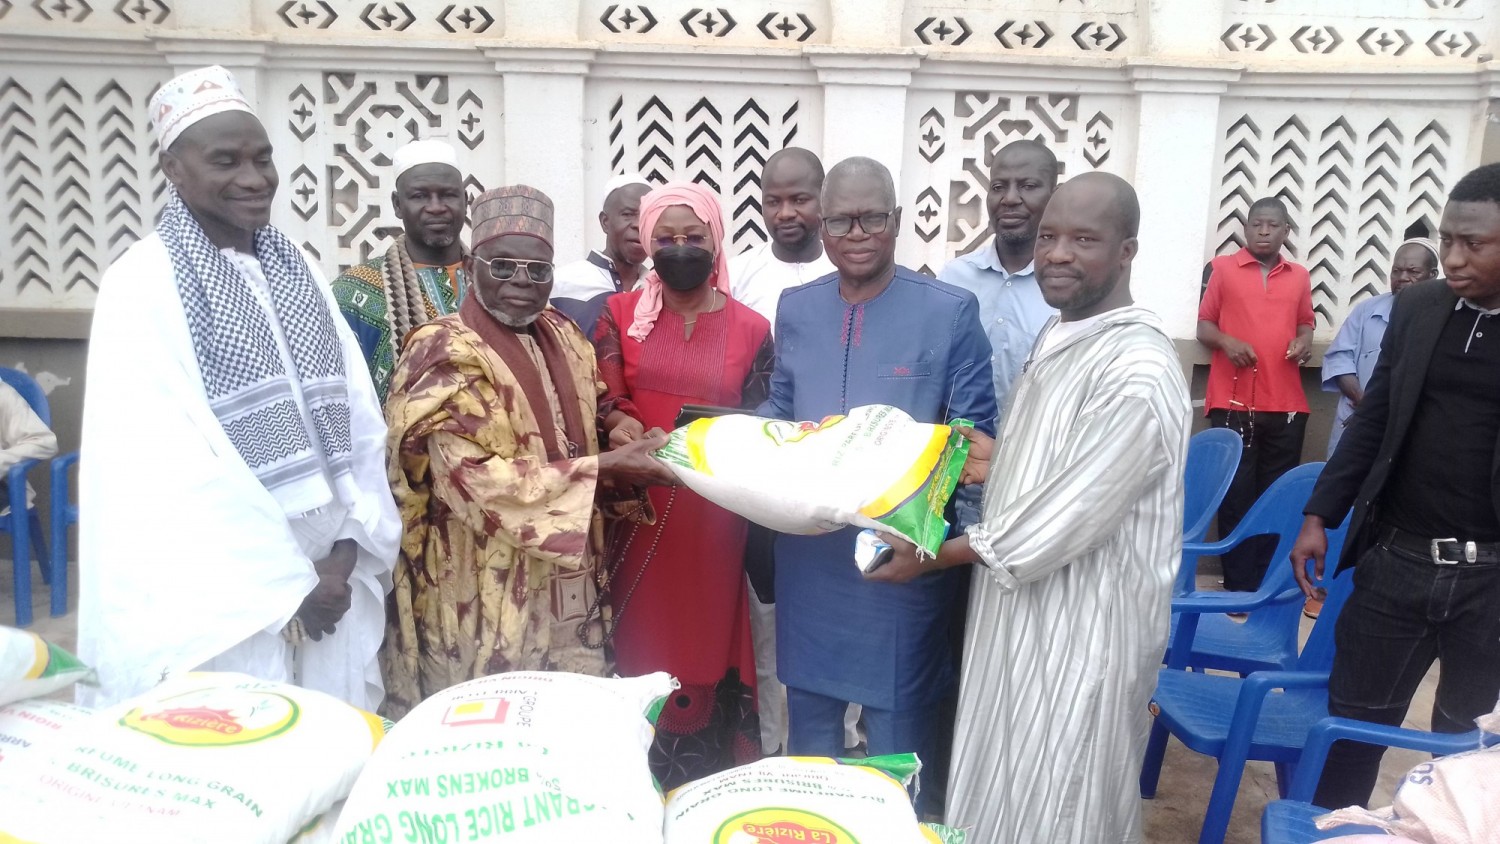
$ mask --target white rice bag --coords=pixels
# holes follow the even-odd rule
[[[758,524],[783,533],[818,535],[852,524],[893,533],[934,554],[947,535],[943,512],[958,482],[968,451],[968,441],[951,426],[919,423],[899,408],[868,404],[820,421],[789,422],[739,414],[700,419],[673,431],[667,444],[654,453],[690,489],[707,499]]]
[[[344,804],[342,800],[307,825],[303,829],[289,844],[333,844],[337,839],[335,835]]]
[[[1316,818],[1317,828],[1326,830],[1347,824],[1369,825],[1425,844],[1459,844],[1500,841],[1500,745],[1454,754],[1422,763],[1411,770],[1397,787],[1392,806],[1374,811],[1352,806]],[[1477,719],[1481,732],[1491,735],[1500,734],[1500,707],[1495,712]]]
[[[919,823],[906,788],[922,767],[913,754],[853,760],[795,757],[769,758],[695,781],[670,792],[666,808],[665,844],[963,844],[966,836],[960,831]]]
[[[342,811],[335,838],[344,842],[459,842],[501,840],[514,844],[579,844],[596,841],[614,844],[661,844],[662,800],[647,763],[656,716],[677,682],[665,673],[622,679],[605,679],[561,672],[511,672],[467,681],[426,699],[401,720],[365,769]]]
[[[385,731],[380,719],[325,694],[237,674],[193,673],[174,678],[146,693],[84,719],[12,763],[0,766],[0,791],[8,809],[0,812],[0,841],[20,840],[32,844],[83,844],[89,842],[243,842],[247,844],[285,842],[345,795]]]
[[[93,714],[87,708],[64,702],[44,699],[31,699],[0,705],[0,767],[15,761],[38,745],[66,731]]]
[[[0,705],[27,698],[43,696],[92,676],[92,671],[70,653],[47,642],[33,633],[10,627],[0,626]]]

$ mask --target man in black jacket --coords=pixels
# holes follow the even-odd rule
[[[1434,658],[1443,661],[1431,726],[1438,732],[1473,730],[1473,719],[1494,709],[1500,690],[1500,438],[1500,241],[1500,165],[1486,165],[1464,176],[1451,193],[1440,226],[1442,264],[1448,278],[1412,285],[1397,298],[1381,356],[1362,401],[1306,506],[1304,526],[1291,556],[1299,584],[1311,598],[1315,593],[1305,563],[1315,561],[1315,577],[1322,579],[1327,526],[1339,525],[1353,507],[1351,530],[1338,568],[1358,565],[1354,589],[1336,624],[1336,650],[1329,691],[1330,714],[1398,726]],[[1314,802],[1332,808],[1367,802],[1377,777],[1383,748],[1341,741],[1330,754]]]

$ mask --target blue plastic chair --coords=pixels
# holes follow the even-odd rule
[[[1272,561],[1260,586],[1255,592],[1194,592],[1172,598],[1173,623],[1164,660],[1169,667],[1226,670],[1244,675],[1257,670],[1289,670],[1296,663],[1298,635],[1303,598],[1288,560],[1303,522],[1302,512],[1324,463],[1300,465],[1282,476],[1259,498],[1230,536],[1217,542],[1188,544],[1184,549],[1196,554],[1222,554],[1252,536],[1271,534],[1278,538]],[[1337,560],[1345,534],[1342,528],[1328,531],[1330,560]],[[1249,613],[1243,622],[1232,620],[1225,613]],[[1182,642],[1192,643],[1189,648],[1179,647]]]
[[[1238,432],[1228,428],[1210,428],[1191,436],[1186,459],[1184,492],[1185,504],[1183,535],[1184,549],[1173,595],[1184,594],[1194,591],[1199,553],[1189,553],[1187,544],[1202,541],[1233,479],[1243,453],[1243,441]]]
[[[1322,808],[1311,803],[1329,751],[1335,741],[1348,740],[1446,755],[1479,748],[1482,742],[1491,744],[1500,737],[1483,737],[1479,730],[1455,734],[1442,734],[1388,726],[1329,716],[1317,723],[1309,733],[1295,776],[1285,798],[1268,804],[1262,817],[1262,844],[1309,844],[1341,836],[1362,833],[1382,834],[1378,828],[1358,825],[1346,825],[1325,831],[1318,830],[1313,819],[1335,807]]]
[[[68,549],[68,528],[79,521],[79,510],[71,493],[72,486],[69,471],[79,458],[79,452],[69,452],[52,458],[49,517],[51,544],[50,569],[50,613],[52,617],[59,617],[67,613],[68,577],[67,553]]]
[[[16,626],[25,627],[32,623],[30,562],[33,551],[44,582],[51,582],[52,576],[40,518],[35,507],[27,507],[27,480],[31,469],[44,461],[29,459],[21,461],[10,469],[6,478],[10,507],[10,513],[0,517],[0,531],[11,534]],[[0,368],[0,379],[18,392],[45,425],[51,426],[50,409],[44,393],[38,384],[25,373],[10,368]]]
[[[1312,726],[1327,716],[1327,683],[1333,655],[1333,631],[1339,613],[1353,587],[1353,569],[1349,569],[1325,584],[1328,593],[1321,613],[1292,671],[1260,671],[1243,678],[1162,668],[1152,705],[1155,715],[1141,775],[1141,795],[1146,798],[1154,798],[1169,735],[1176,735],[1188,749],[1218,758],[1219,765],[1199,839],[1200,844],[1222,844],[1247,760],[1274,761],[1283,797]]]

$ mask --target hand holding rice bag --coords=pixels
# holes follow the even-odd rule
[[[790,422],[737,414],[699,420],[673,431],[667,444],[655,453],[693,492],[758,524],[787,534],[824,534],[850,524],[880,530],[905,538],[931,556],[944,539],[948,528],[942,516],[963,469],[970,443],[953,427],[970,425],[961,419],[952,426],[919,423],[901,409],[883,405],[867,405],[815,422]]]
[[[963,832],[918,822],[907,788],[922,766],[911,753],[854,760],[788,757],[770,758],[701,779],[671,792],[666,807],[665,844],[965,844]]]
[[[662,802],[647,761],[657,713],[677,682],[665,673],[622,679],[607,679],[560,672],[513,672],[469,680],[430,697],[402,718],[365,770],[342,809],[335,841],[401,841],[464,842],[498,840],[516,844],[576,844],[597,841],[615,844],[661,844]]]
[[[346,795],[385,730],[380,719],[322,693],[236,674],[192,673],[171,679],[146,693],[87,717],[0,769],[0,791],[8,809],[0,812],[0,841],[22,840],[31,844],[85,844],[89,842],[285,842]]]
[[[43,696],[79,681],[91,678],[93,672],[72,654],[47,642],[33,633],[0,625],[0,705],[23,699]]]

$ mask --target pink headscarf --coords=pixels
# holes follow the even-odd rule
[[[649,256],[653,251],[652,233],[659,218],[670,206],[685,206],[708,225],[716,252],[714,269],[707,282],[729,298],[729,278],[723,217],[718,199],[712,191],[693,183],[678,181],[656,187],[642,198],[639,211],[639,227],[641,242]],[[628,336],[642,343],[652,330],[662,308],[662,281],[653,269],[645,278],[632,323],[627,331]]]

